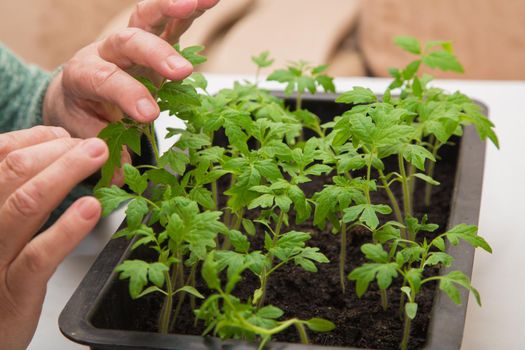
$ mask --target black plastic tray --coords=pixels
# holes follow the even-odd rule
[[[130,254],[130,242],[123,238],[111,240],[100,254],[60,315],[59,324],[61,332],[72,341],[90,346],[94,350],[110,349],[129,350],[145,349],[168,350],[256,349],[258,345],[239,341],[223,341],[217,338],[175,334],[163,335],[158,333],[100,328],[94,325],[95,314],[101,312],[102,305],[109,305],[104,299],[108,291],[118,278],[113,269]],[[485,143],[480,140],[472,126],[465,129],[460,145],[451,208],[448,223],[449,227],[462,223],[477,224],[480,208],[485,152]],[[462,340],[468,297],[468,292],[462,291],[462,305],[456,305],[442,292],[436,289],[436,296],[432,310],[427,343],[424,350],[449,350],[460,349]],[[303,97],[303,106],[322,116],[328,117],[342,113],[347,107],[334,104],[335,95],[330,94]],[[454,258],[454,268],[463,271],[467,276],[471,275],[474,256],[474,249],[465,243],[454,247],[450,246],[446,249]],[[304,350],[357,349],[349,347],[334,347],[273,342],[267,345],[266,349],[278,350]],[[116,316],[125,318],[134,316],[126,314]],[[115,315],[107,315],[108,319],[115,318]],[[112,300],[108,303],[120,302]],[[123,311],[125,307],[120,306]]]

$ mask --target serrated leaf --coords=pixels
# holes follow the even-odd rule
[[[463,240],[474,247],[480,247],[486,251],[492,254],[492,249],[488,243],[481,237],[477,235],[477,227],[474,225],[460,224],[447,231],[445,234],[446,237],[451,244],[456,245],[458,244],[460,239]]]
[[[256,64],[259,68],[265,68],[270,66],[273,64],[274,60],[269,57],[270,53],[269,51],[264,51],[259,54],[259,55],[251,57],[252,62]]]
[[[367,88],[356,86],[351,90],[343,93],[338,97],[336,98],[336,102],[339,103],[355,104],[376,102],[377,98],[373,91]]]
[[[479,292],[475,288],[471,286],[469,278],[464,274],[460,271],[453,271],[445,275],[440,277],[440,281],[439,286],[440,290],[444,291],[455,304],[461,304],[461,295],[459,291],[456,286],[457,285],[461,286],[468,290],[472,292],[479,306],[481,306],[481,302]]]
[[[419,41],[416,38],[408,36],[396,36],[394,39],[395,44],[404,50],[411,53],[415,54],[419,54],[421,53],[421,49]]]
[[[388,254],[383,248],[381,244],[374,244],[366,243],[361,246],[361,251],[365,254],[366,258],[373,261],[373,262],[382,263],[386,263],[388,260]]]
[[[179,45],[178,44],[174,45],[174,46],[179,53],[194,66],[201,64],[207,61],[207,58],[204,56],[199,54],[200,52],[204,50],[204,46],[194,45],[196,46],[190,46],[185,48],[181,50]]]
[[[464,69],[457,59],[452,53],[445,51],[434,51],[422,57],[422,62],[431,68],[437,68],[443,71],[452,71],[460,73],[464,73]]]
[[[147,178],[145,175],[141,175],[139,171],[136,168],[129,164],[124,164],[124,174],[125,182],[129,187],[133,191],[137,194],[140,195],[144,192],[147,187]]]
[[[127,121],[127,123],[122,122],[112,123],[107,126],[99,133],[98,137],[104,140],[108,146],[109,154],[108,159],[101,169],[101,177],[95,188],[96,189],[109,186],[115,170],[121,167],[121,158],[123,147],[127,146],[136,154],[140,155],[141,151],[141,139],[142,133],[139,129],[136,122],[131,121]]]
[[[145,199],[140,197],[132,200],[128,205],[126,212],[126,218],[129,229],[139,228],[145,216],[149,211],[147,203]]]
[[[107,216],[121,205],[125,201],[133,198],[133,196],[115,185],[110,186],[112,187],[106,188],[100,188],[95,191],[95,196],[100,202],[102,206],[102,216]]]

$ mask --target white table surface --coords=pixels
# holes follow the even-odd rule
[[[501,146],[500,150],[489,144],[487,148],[482,201],[479,225],[479,231],[491,244],[494,251],[492,255],[480,250],[476,252],[472,282],[482,295],[483,307],[478,307],[471,297],[469,302],[462,350],[502,349],[511,350],[525,349],[525,299],[525,275],[523,271],[525,264],[525,220],[521,220],[525,207],[520,201],[525,198],[525,185],[520,183],[525,177],[525,117],[521,111],[525,97],[525,81],[491,81],[441,80],[434,84],[450,91],[460,90],[464,93],[483,102],[488,106],[491,120],[495,123]],[[71,342],[61,335],[57,324],[59,314],[96,257],[123,219],[123,209],[100,222],[97,227],[63,263],[50,281],[38,328],[29,349],[37,350],[44,349],[62,350],[83,349],[87,348]],[[352,78],[348,79],[336,79],[336,86],[340,93],[356,85],[368,87],[379,93],[383,92],[389,80],[373,78]],[[248,77],[209,75],[209,91],[213,93],[223,87],[230,87],[233,81]],[[161,116],[157,121],[158,131],[175,122],[173,117]],[[263,84],[269,88],[277,88],[276,84]]]

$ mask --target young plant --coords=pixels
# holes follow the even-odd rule
[[[312,318],[308,320],[303,320],[295,318],[279,321],[284,312],[277,307],[270,305],[259,308],[254,307],[252,302],[243,302],[238,298],[232,295],[233,290],[240,279],[243,271],[250,267],[250,263],[238,265],[234,268],[230,265],[227,282],[223,289],[219,273],[221,269],[219,264],[214,258],[213,252],[207,256],[202,269],[202,276],[208,286],[216,293],[209,296],[196,312],[197,318],[203,320],[206,326],[203,336],[213,331],[213,334],[223,338],[232,339],[241,339],[253,341],[257,335],[261,340],[258,349],[262,350],[267,343],[271,340],[272,336],[292,326],[296,328],[302,343],[307,345],[309,341],[305,327],[317,332],[327,332],[336,327],[332,322],[318,318]]]
[[[475,296],[477,304],[481,305],[480,297],[478,291],[471,286],[469,278],[460,271],[450,271],[453,264],[453,258],[445,250],[445,239],[452,245],[457,245],[462,241],[476,248],[480,247],[491,254],[492,250],[486,241],[481,237],[477,235],[477,227],[472,225],[460,224],[428,241],[426,238],[419,242],[402,238],[399,230],[388,224],[373,233],[377,244],[365,244],[360,248],[366,258],[370,261],[355,269],[349,274],[348,278],[356,282],[356,293],[360,297],[366,292],[371,282],[375,280],[382,291],[389,288],[396,277],[401,276],[404,281],[400,290],[406,297],[407,301],[403,306],[404,328],[401,349],[407,350],[410,333],[411,321],[416,317],[418,308],[417,297],[424,285],[435,281],[439,282],[439,287],[455,304],[462,304],[458,287],[462,287],[470,291]],[[426,223],[426,217],[421,224],[414,218],[407,218],[408,231],[415,237],[421,231],[434,232],[439,226]],[[429,277],[425,277],[425,271],[437,265],[448,269],[446,274]]]

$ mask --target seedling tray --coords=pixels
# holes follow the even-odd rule
[[[113,349],[130,350],[145,349],[168,350],[257,349],[256,344],[239,341],[223,341],[215,337],[172,334],[167,335],[151,332],[124,330],[133,321],[134,301],[129,298],[126,284],[120,283],[114,268],[131,254],[131,242],[123,238],[111,240],[100,254],[60,315],[59,324],[61,332],[72,341],[89,346],[92,350]],[[485,144],[478,137],[473,127],[465,127],[459,148],[448,226],[452,227],[460,223],[477,224],[479,215],[483,175]],[[423,349],[430,350],[452,350],[461,348],[467,304],[468,292],[462,291],[462,305],[456,305],[442,292],[436,289],[428,332],[427,342]],[[344,112],[348,107],[334,102],[336,96],[330,93],[304,97],[304,107],[326,118],[331,118]],[[475,248],[462,243],[457,246],[448,246],[446,251],[454,257],[455,263],[454,268],[463,271],[467,276],[471,275]],[[358,349],[351,347],[339,347],[272,342],[265,348],[275,350],[301,350]],[[116,290],[123,294],[115,295]]]

